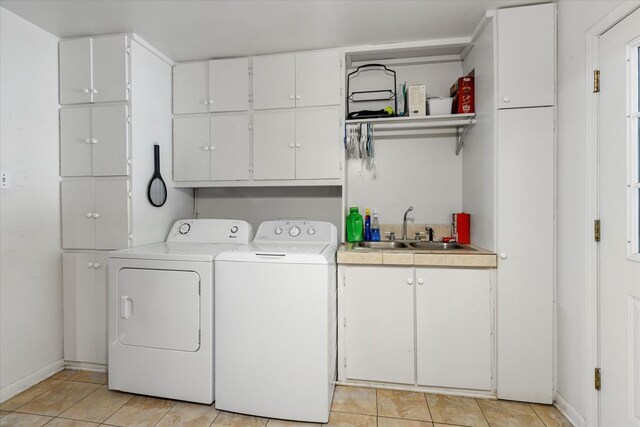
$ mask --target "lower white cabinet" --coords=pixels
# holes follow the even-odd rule
[[[84,180],[80,181],[63,181],[61,185],[62,201],[62,243],[64,249],[119,249],[129,247],[129,182],[125,180]]]
[[[256,112],[254,118],[253,179],[258,180],[291,180],[340,179],[341,143],[341,124],[339,107],[322,107],[310,109]]]
[[[380,266],[341,266],[342,276],[340,313],[342,330],[340,342],[342,359],[340,360],[341,380],[384,382],[423,386],[483,390],[492,390],[493,305],[492,300],[493,271],[489,269],[394,267]]]
[[[63,275],[64,349],[64,358],[68,361],[101,364],[107,364],[107,267],[108,257],[106,253],[90,252],[92,253],[63,253]]]
[[[180,117],[174,119],[174,181],[219,181],[248,180],[250,176],[250,119],[248,114],[237,114],[233,115],[224,115],[193,117]]]

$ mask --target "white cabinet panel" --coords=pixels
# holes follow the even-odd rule
[[[291,111],[274,111],[270,112],[255,113],[254,118],[254,171],[253,176],[255,180],[284,179],[295,179],[295,113]]]
[[[553,252],[554,207],[554,107],[539,108],[500,110],[498,114],[497,204],[497,246],[500,257],[497,272],[498,330],[498,377],[497,390],[499,398],[551,404],[553,388]]]
[[[78,108],[61,108],[60,113],[60,148],[61,176],[88,176],[92,175],[92,148],[91,139],[92,135],[91,122],[91,107],[82,107]]]
[[[307,52],[296,54],[295,66],[296,76],[296,107],[318,106],[329,105],[340,105],[340,60],[338,51],[331,50],[329,51]]]
[[[127,158],[128,160],[127,109],[126,105],[118,105],[116,106],[97,106],[92,108],[92,135],[93,139],[92,143],[93,173],[94,176],[110,176],[127,175],[128,171]]]
[[[210,125],[208,117],[182,117],[174,119],[174,181],[202,181],[210,179]]]
[[[346,338],[346,374],[349,379],[357,379],[409,384],[414,384],[414,352],[413,281],[414,273],[413,268],[387,267],[346,267],[344,271],[344,306]]]
[[[173,114],[198,113],[207,112],[209,107],[207,98],[209,79],[207,62],[192,62],[194,63],[175,64],[173,71]]]
[[[340,177],[341,137],[340,112],[338,106],[320,109],[296,111],[296,179],[335,179]]]
[[[554,105],[555,101],[555,3],[548,3],[531,6],[498,9],[498,104],[499,108],[516,108]]]
[[[210,111],[214,112],[235,111],[244,111],[249,109],[249,58],[233,58],[235,59],[214,60],[209,62],[209,98],[211,102],[209,105]]]
[[[211,180],[248,180],[250,176],[249,166],[250,162],[250,123],[248,114],[235,115],[215,116],[210,118],[211,146]]]
[[[78,362],[107,364],[107,268],[108,256],[103,253],[64,253],[63,258],[63,274],[64,354],[65,360]]]
[[[92,86],[91,65],[91,38],[82,38],[84,39],[64,40],[60,41],[59,46],[59,62],[60,74],[59,78],[60,86],[60,104],[69,104],[86,103],[91,102],[91,90]]]
[[[253,109],[261,109],[290,108],[295,107],[295,54],[285,54],[283,55],[275,55],[254,57],[253,62]]]
[[[62,207],[62,244],[64,248],[94,248],[95,244],[95,229],[93,217],[94,210],[93,201],[93,181],[66,181],[61,183]]]
[[[129,245],[129,208],[128,181],[94,181],[94,201],[95,245],[95,249],[114,249],[127,248]]]
[[[417,381],[419,385],[470,389],[491,390],[491,355],[492,351],[491,326],[491,270],[416,268]]]
[[[128,99],[128,94],[127,85],[128,81],[127,52],[127,37],[123,35],[115,35],[117,36],[99,37],[92,39],[92,51],[93,87],[94,91],[93,98],[93,102],[102,102],[125,101]]]

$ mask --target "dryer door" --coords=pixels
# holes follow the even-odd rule
[[[117,287],[118,304],[117,337],[121,344],[133,346],[193,352],[200,348],[200,277],[196,272],[187,271],[123,268],[118,272]]]

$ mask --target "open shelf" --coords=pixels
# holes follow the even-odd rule
[[[466,134],[470,126],[476,123],[475,114],[461,114],[441,115],[413,117],[399,117],[377,118],[346,120],[345,124],[358,123],[372,123],[374,126],[375,138],[381,138],[414,137],[422,137],[441,132],[448,129],[454,131],[456,136],[456,154],[459,154],[463,147]]]

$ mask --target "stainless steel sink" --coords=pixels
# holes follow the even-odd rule
[[[358,247],[373,249],[408,249],[408,247],[405,243],[393,241],[361,241],[354,245]]]
[[[417,249],[434,250],[469,250],[473,251],[474,249],[468,246],[460,244],[456,242],[447,242],[449,243],[441,242],[413,242],[408,244],[413,248]]]

